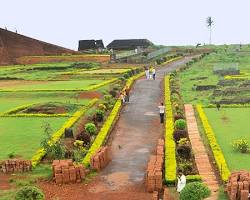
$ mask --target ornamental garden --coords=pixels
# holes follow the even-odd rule
[[[165,53],[152,59],[146,64],[120,64],[107,62],[107,56],[93,56],[93,61],[89,62],[83,61],[83,57],[75,56],[63,56],[63,63],[58,56],[23,57],[18,60],[23,65],[1,66],[0,71],[0,159],[3,172],[9,174],[8,188],[0,192],[0,199],[25,199],[24,194],[31,192],[38,197],[34,199],[45,199],[44,192],[35,187],[41,178],[60,185],[79,182],[91,181],[99,172],[107,166],[110,160],[110,145],[108,141],[113,130],[124,106],[119,97],[121,92],[126,88],[132,89],[138,79],[143,79],[145,65],[154,65],[156,69],[167,68],[174,64],[178,67],[165,75],[162,81],[162,96],[165,106],[165,122],[154,155],[145,168],[146,184],[152,194],[152,199],[171,199],[192,200],[209,198],[214,200],[239,199],[245,200],[249,191],[250,149],[249,145],[250,137],[246,125],[249,121],[250,107],[250,63],[249,54],[250,46],[244,45],[239,49],[236,45],[210,46],[206,52],[197,52],[181,47],[178,53]],[[186,175],[187,185],[179,195],[176,191],[176,186],[179,170]],[[34,62],[38,64],[28,64]]]

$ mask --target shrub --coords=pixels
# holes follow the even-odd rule
[[[190,159],[191,157],[191,147],[188,145],[179,145],[177,148],[177,152],[180,157],[184,159]]]
[[[180,200],[199,200],[204,199],[210,196],[211,192],[208,187],[204,184],[199,182],[194,182],[192,183],[188,183],[182,191],[181,190],[180,196]]]
[[[178,113],[174,115],[174,121],[176,121],[180,119],[184,119],[184,116],[182,114]]]
[[[92,135],[96,134],[97,130],[96,126],[94,125],[96,124],[91,123],[87,123],[85,126],[85,130],[88,134]]]
[[[98,109],[105,111],[106,110],[106,106],[103,104],[99,104],[98,107]]]
[[[113,97],[115,98],[117,95],[117,90],[116,90],[112,89],[114,90],[109,91],[109,94]]]
[[[104,111],[102,110],[98,110],[100,109],[96,110],[96,119],[98,122],[102,122],[104,118]]]
[[[10,158],[11,159],[15,157],[15,152],[12,152],[8,154],[8,158]]]
[[[121,81],[125,81],[126,79],[123,77],[119,77],[120,82]]]
[[[177,143],[180,145],[184,145],[189,143],[189,142],[187,138],[181,138]]]
[[[126,73],[122,76],[126,79],[128,79],[130,77],[128,73]]]
[[[234,150],[237,151],[242,152],[240,153],[245,153],[249,152],[249,144],[247,140],[245,139],[238,139],[232,142],[234,143],[232,145]]]
[[[185,163],[180,163],[179,166],[179,170],[180,170],[185,174],[191,174],[193,170],[193,166],[191,162],[183,162]]]
[[[183,119],[178,119],[180,120],[176,120],[175,123],[175,128],[179,130],[184,130],[186,127],[186,121]]]
[[[24,187],[17,191],[17,192],[15,196],[15,200],[44,200],[45,198],[45,197],[41,190],[35,187],[31,186],[28,186]]]
[[[177,142],[182,138],[186,138],[187,136],[187,131],[185,130],[175,130],[174,133],[174,138],[175,142]]]
[[[83,132],[82,132],[78,134],[77,133],[76,140],[79,140],[84,142],[84,145],[88,145],[89,144],[91,140],[90,135]]]

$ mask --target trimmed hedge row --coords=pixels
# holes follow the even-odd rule
[[[118,113],[119,113],[121,106],[121,101],[119,100],[117,100],[110,114],[99,132],[93,143],[88,151],[87,155],[85,156],[83,160],[83,164],[86,166],[89,166],[90,160],[92,155],[102,146],[105,141],[106,137],[108,134],[112,126],[112,125],[116,118]]]
[[[49,142],[49,144],[53,144],[57,142],[62,136],[64,133],[65,129],[70,128],[84,115],[87,110],[95,104],[98,100],[99,99],[93,99],[88,105],[87,107],[84,107],[74,113],[72,117],[57,131],[53,134],[51,139]],[[42,148],[38,150],[32,158],[31,160],[32,162],[32,166],[34,167],[39,163],[41,159],[45,156],[46,152],[43,148]]]
[[[167,184],[174,184],[176,180],[176,170],[177,166],[176,161],[176,145],[173,137],[174,129],[173,113],[172,108],[170,97],[171,94],[170,89],[170,77],[169,75],[165,77],[165,112],[166,116],[165,133],[165,180]]]
[[[228,167],[225,159],[220,147],[217,142],[216,139],[216,138],[211,126],[210,125],[206,115],[201,105],[197,105],[196,108],[197,110],[203,126],[211,148],[218,168],[219,169],[222,180],[226,182],[228,179],[230,175],[230,171]]]
[[[16,113],[27,108],[36,104],[38,103],[31,103],[33,104],[28,104],[19,106],[3,113],[0,115],[2,117],[10,115],[13,113]]]
[[[159,65],[165,65],[177,60],[181,59],[182,57],[183,56],[180,56],[173,58],[169,60],[168,60],[165,62]]]

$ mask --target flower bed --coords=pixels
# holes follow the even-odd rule
[[[225,159],[220,147],[217,142],[216,139],[216,138],[211,126],[210,125],[206,115],[201,105],[197,105],[196,108],[198,112],[200,118],[208,140],[216,162],[216,164],[220,172],[221,177],[223,181],[227,181],[230,175],[230,171],[228,167]]]
[[[87,107],[83,107],[83,108],[75,112],[71,118],[57,131],[53,134],[51,139],[49,142],[49,144],[53,144],[59,140],[62,136],[64,133],[65,129],[70,128],[83,116],[88,109],[89,108],[93,106],[98,100],[99,99],[93,99],[88,105]],[[41,150],[40,148],[32,158],[32,166],[35,167],[45,155],[46,153],[46,151],[42,148]]]
[[[110,130],[118,114],[121,107],[121,101],[119,100],[118,99],[114,106],[110,114],[105,122],[103,126],[99,132],[93,143],[88,151],[87,155],[84,158],[83,163],[85,166],[89,166],[90,162],[91,155],[92,156],[93,156],[99,148],[103,145]]]
[[[165,133],[165,180],[167,184],[174,184],[176,179],[176,170],[177,166],[176,161],[176,145],[173,137],[174,129],[173,114],[171,102],[170,97],[170,82],[169,84],[170,78],[171,77],[167,76],[165,78],[165,111],[167,118],[166,116]]]

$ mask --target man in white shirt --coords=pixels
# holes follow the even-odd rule
[[[160,106],[158,106],[160,115],[160,123],[164,123],[164,119],[165,107],[163,103],[162,102]]]
[[[186,185],[186,177],[181,170],[180,172],[179,170],[177,178],[178,181],[177,186],[177,192],[179,192],[179,193],[183,190]]]

